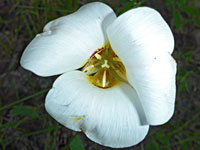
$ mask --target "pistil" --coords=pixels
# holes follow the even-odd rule
[[[108,64],[108,60],[104,60],[104,64],[100,66],[103,68],[105,67],[109,69],[110,66]]]

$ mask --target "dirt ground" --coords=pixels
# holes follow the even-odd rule
[[[76,133],[60,125],[47,114],[44,108],[44,102],[47,91],[43,91],[50,88],[53,82],[58,76],[43,78],[23,69],[19,63],[21,55],[28,43],[32,40],[36,33],[41,32],[44,25],[52,19],[65,14],[65,12],[51,12],[54,10],[42,10],[27,8],[23,6],[29,6],[46,7],[63,9],[60,3],[52,2],[53,7],[48,3],[52,0],[44,0],[31,2],[24,0],[1,0],[0,3],[0,108],[2,108],[14,102],[22,100],[23,101],[2,110],[0,109],[0,149],[13,150],[47,150],[51,149],[56,150],[65,150],[70,148],[69,143]],[[167,4],[168,1],[156,0],[147,0],[141,5],[152,7],[160,12],[171,28],[175,38],[175,49],[173,55],[178,64],[177,83],[176,108],[172,119],[164,125],[151,127],[146,139],[136,146],[124,149],[127,150],[154,149],[178,149],[180,150],[185,149],[198,150],[200,145],[200,68],[200,26],[195,25],[194,21],[190,20],[191,16],[181,10],[178,5]],[[109,150],[112,148],[107,148],[99,145],[89,140],[83,133],[79,133],[78,136],[84,144],[85,150]],[[16,113],[13,109],[23,105],[28,108],[26,111],[34,110],[37,114],[35,118],[24,114]],[[174,18],[174,9],[178,10],[182,19],[189,20],[178,28],[178,24]],[[185,3],[200,10],[200,2],[194,0],[190,3]],[[110,2],[114,10],[118,10],[118,4],[121,0]],[[43,93],[34,96],[24,101],[23,98],[42,91]],[[77,2],[79,7],[89,1],[81,0]],[[199,17],[195,15],[193,19],[199,19]],[[69,10],[73,12],[75,10]]]

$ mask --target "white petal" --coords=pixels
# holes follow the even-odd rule
[[[142,7],[134,9],[133,9],[123,14],[116,19],[108,28],[108,36],[112,46],[115,50],[116,47],[123,49],[127,51],[131,48],[134,48],[131,50],[138,51],[142,51],[140,50],[149,51],[165,51],[171,53],[173,53],[172,52],[174,48],[174,39],[171,31],[169,27],[162,17],[161,16],[156,10],[146,7]],[[125,51],[124,51],[120,53],[125,53]]]
[[[157,125],[162,124],[166,122],[170,119],[173,114],[174,110],[175,92],[175,84],[176,64],[170,54],[173,50],[174,44],[173,36],[167,24],[162,18],[158,12],[150,8],[144,7],[131,10],[121,16],[109,26],[107,31],[110,42],[113,49],[120,58],[126,67],[128,79],[131,84],[135,88],[143,106],[147,119],[148,123],[151,125]]]
[[[127,71],[127,76],[128,80],[134,88],[135,88],[143,106],[147,118],[147,122],[151,125],[159,125],[164,123],[168,121],[172,116],[174,112],[174,108],[176,88],[175,82],[176,68],[176,63],[170,54],[161,52],[157,53],[153,52],[149,53],[142,51],[135,53],[131,47],[126,54],[128,56],[123,55],[122,59]]]
[[[135,55],[131,55],[132,59],[128,63],[127,67],[128,77],[129,82],[134,86],[138,94],[146,114],[147,120],[150,125],[158,125],[163,124],[169,120],[172,116],[174,112],[174,108],[176,88],[175,73],[176,75],[176,63],[170,55],[166,53],[149,53],[141,52]]]
[[[94,3],[90,3],[82,7],[76,12],[70,15],[59,18],[48,23],[44,28],[44,32],[36,36],[27,47],[24,52],[21,59],[21,64],[24,68],[33,72],[38,75],[43,76],[49,76],[63,73],[72,70],[76,69],[82,66],[83,64],[97,48],[101,47],[107,41],[107,37],[105,33],[107,26],[115,20],[116,16],[112,9],[108,6],[102,3],[96,2]]]
[[[94,86],[90,83],[82,72],[76,71],[72,71],[64,74],[56,80],[53,86],[53,89],[51,89],[46,98],[45,106],[48,113],[59,122],[65,126],[71,129],[78,131],[82,130],[90,139],[100,144],[110,147],[126,147],[130,146],[135,145],[144,139],[148,131],[149,127],[148,125],[144,125],[146,122],[146,120],[143,109],[137,96],[135,90],[124,84],[108,89],[101,89]],[[73,121],[80,117],[81,117],[80,121]]]

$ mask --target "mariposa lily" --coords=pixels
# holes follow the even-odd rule
[[[175,83],[176,67],[176,61],[171,57],[174,47],[174,39],[171,31],[168,25],[157,11],[151,8],[145,7],[134,8],[117,17],[112,9],[104,3],[99,2],[95,2],[84,5],[76,12],[49,22],[44,28],[43,32],[37,35],[30,43],[25,50],[20,61],[22,67],[40,76],[46,77],[61,74],[55,82],[52,88],[46,96],[45,107],[47,111],[53,118],[66,127],[76,131],[83,131],[89,139],[105,146],[116,148],[127,147],[135,145],[143,140],[147,134],[150,125],[160,125],[166,123],[172,116],[174,112],[175,95],[176,89]]]

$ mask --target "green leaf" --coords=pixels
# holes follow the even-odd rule
[[[186,5],[187,0],[174,0],[180,8],[181,7],[185,5]]]
[[[0,15],[0,24],[4,23],[3,22],[3,19]]]
[[[183,6],[185,7],[181,7],[181,10],[190,16],[200,16],[200,11],[197,9],[191,6]]]
[[[195,51],[194,50],[190,50],[186,52],[181,55],[180,54],[180,58],[185,59],[183,60],[187,63],[189,63],[189,62],[192,58],[193,54],[194,56]]]
[[[121,13],[123,13],[127,11],[132,8],[134,8],[136,4],[136,0],[131,1],[129,2],[130,1],[126,1],[125,0],[123,9]]]
[[[183,91],[189,91],[188,82],[188,80],[191,74],[191,72],[183,68],[180,68],[178,71],[177,77],[178,85],[179,85],[178,89],[178,93],[182,92]]]
[[[69,145],[70,146],[70,150],[84,150],[84,146],[80,138],[76,135],[76,136],[72,138],[72,140]]]
[[[175,9],[173,9],[173,18],[176,29],[180,29],[181,26],[188,22],[187,20],[183,20],[180,15],[178,11]]]
[[[77,9],[79,4],[79,0],[74,0],[73,3],[74,1],[73,5],[74,3],[74,8]]]
[[[176,138],[179,142],[180,143],[182,144],[179,144],[181,148],[181,150],[188,150],[189,149],[188,144],[187,142],[183,143],[181,143],[183,139],[177,135],[175,135]]]
[[[10,122],[6,124],[2,124],[2,126],[0,123],[0,130],[6,128],[11,128],[17,126],[15,125],[19,125],[18,124],[21,120],[20,121],[12,122]]]
[[[22,19],[23,17],[24,23],[25,25],[29,34],[30,38],[33,38],[34,37],[34,33],[33,32],[30,24],[28,20],[27,21],[27,17],[24,15],[25,11],[24,13],[21,9],[20,12]]]
[[[0,130],[3,129],[5,130],[5,128],[13,128],[17,126],[26,121],[34,119],[46,117],[47,115],[48,114],[44,114],[39,116],[28,118],[24,118],[20,120],[12,122],[9,122],[4,124],[0,124]]]
[[[65,8],[68,9],[72,9],[73,5],[73,0],[65,0],[64,3]]]
[[[39,115],[38,114],[32,107],[28,106],[18,106],[14,107],[11,111],[12,114],[17,115],[22,115],[30,117],[38,117]]]
[[[168,136],[163,136],[165,135],[161,136],[160,136],[159,140],[163,145],[170,146],[170,140]]]
[[[165,0],[165,4],[168,5],[174,6],[176,3],[176,1],[172,0]]]
[[[194,19],[194,22],[195,26],[200,28],[200,18],[196,18],[198,19]]]
[[[16,139],[23,138],[23,137],[27,137],[40,134],[43,133],[54,130],[54,127],[48,127],[50,128],[45,128],[43,129],[30,132],[26,132],[22,134],[15,136],[10,136],[5,139],[6,142],[16,141]]]
[[[141,0],[136,3],[136,7],[138,7],[142,5],[144,5],[142,4],[146,2],[146,0]]]
[[[23,102],[28,100],[32,98],[40,95],[45,93],[46,92],[50,90],[50,88],[46,89],[45,89],[34,94],[23,98],[12,103],[6,105],[2,107],[0,107],[0,111],[7,109],[15,105]]]
[[[146,144],[146,150],[159,150],[159,144],[154,140],[151,141]]]

